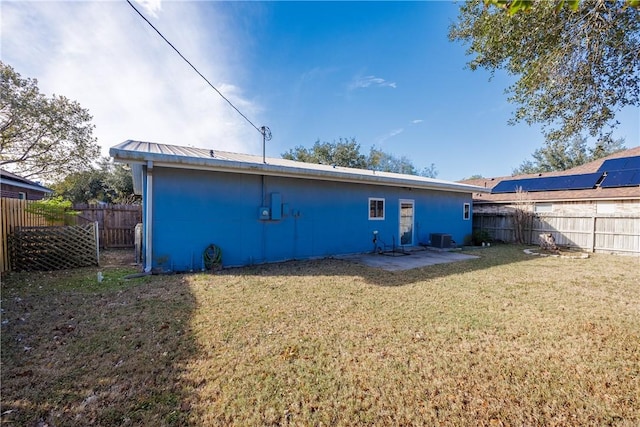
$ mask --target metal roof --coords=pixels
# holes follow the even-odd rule
[[[137,193],[141,189],[142,177],[142,165],[149,161],[153,162],[154,166],[219,171],[225,172],[299,178],[317,180],[333,181],[426,189],[470,193],[486,193],[491,191],[482,187],[412,175],[392,173],[327,165],[307,163],[285,159],[267,157],[264,163],[262,156],[234,153],[223,151],[128,140],[110,149],[110,154],[116,161],[131,164],[134,175],[134,185]]]

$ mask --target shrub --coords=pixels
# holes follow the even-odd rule
[[[487,243],[493,241],[493,239],[489,233],[485,230],[475,229],[477,230],[474,230],[471,237],[471,241],[473,245],[478,246],[482,245],[483,242]]]
[[[72,202],[65,200],[60,196],[50,198],[34,202],[29,205],[26,210],[28,212],[43,216],[49,225],[70,225],[74,223],[74,217],[80,213],[72,210]]]

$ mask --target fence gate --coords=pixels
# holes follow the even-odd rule
[[[80,213],[76,218],[76,224],[82,224],[98,222],[99,235],[101,248],[134,248],[135,240],[135,225],[142,222],[142,209],[141,205],[96,205],[76,204],[72,208]]]
[[[99,265],[99,253],[97,227],[97,223],[78,226],[27,227],[17,227],[9,237],[9,244],[11,252],[11,266],[13,271],[47,271],[67,269]]]

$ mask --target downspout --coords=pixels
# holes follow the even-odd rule
[[[261,221],[261,261],[262,263],[266,262],[266,221]],[[266,206],[265,178],[265,175],[261,175],[261,191],[262,197],[261,206]]]
[[[146,273],[150,273],[152,268],[152,232],[153,228],[152,224],[153,218],[153,161],[147,161],[146,176],[147,177],[146,184],[146,203],[147,201],[145,220],[146,225],[145,246],[145,266],[144,270]]]

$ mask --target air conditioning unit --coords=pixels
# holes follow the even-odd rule
[[[452,239],[450,234],[436,233],[431,233],[430,236],[431,246],[438,248],[450,248],[451,246]]]

